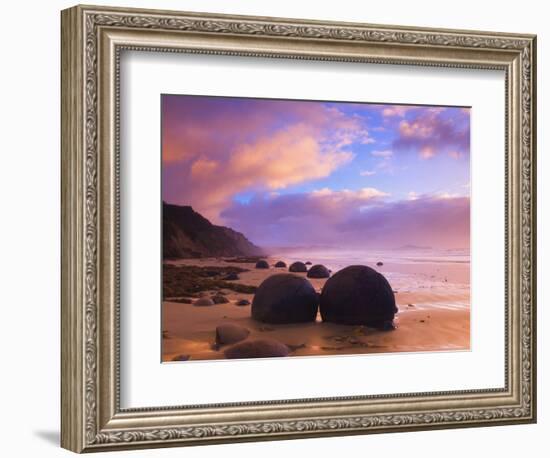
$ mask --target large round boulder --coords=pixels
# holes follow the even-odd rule
[[[308,278],[329,278],[330,276],[330,272],[325,266],[320,264],[315,264],[317,265],[314,265],[308,270],[307,275]]]
[[[279,268],[286,268],[287,266],[285,262],[283,261],[279,261],[275,263],[274,267]]]
[[[299,261],[292,263],[289,268],[289,271],[292,272],[307,272],[307,266],[302,262]]]
[[[269,267],[269,265],[267,261],[263,260],[259,260],[256,264],[255,267],[258,269],[268,269]]]
[[[394,293],[389,283],[384,276],[372,268],[360,265],[346,267],[336,273],[325,283],[320,296],[320,311],[323,321],[349,325],[364,325],[381,329],[393,329],[391,325],[395,314],[398,310],[395,303]]]
[[[281,273],[269,277],[261,283],[257,290],[252,302],[251,313],[253,319],[262,322],[275,324],[308,322],[315,321],[318,308],[318,295],[310,282],[305,278],[291,274],[285,273]]]
[[[278,341],[271,339],[249,339],[236,344],[228,348],[224,352],[226,358],[230,359],[253,358],[278,357],[284,357],[289,355],[290,349],[284,344]]]

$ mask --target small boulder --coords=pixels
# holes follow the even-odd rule
[[[330,276],[330,272],[324,265],[318,264],[313,266],[308,270],[307,275],[308,278],[329,278]]]
[[[214,301],[212,299],[205,297],[201,297],[195,301],[193,305],[198,306],[210,306],[214,305]]]
[[[224,295],[218,294],[212,297],[212,302],[213,300],[214,304],[220,304],[229,303],[229,301]]]
[[[278,341],[271,339],[251,339],[236,344],[228,348],[224,352],[226,358],[231,359],[254,358],[279,357],[284,357],[289,355],[290,349],[284,344]]]
[[[306,260],[305,265],[312,265],[312,262],[308,261],[307,262]]]
[[[238,274],[233,272],[230,272],[230,273],[226,275],[222,280],[229,281],[239,280],[240,278]]]
[[[282,261],[278,261],[274,266],[274,267],[279,268],[285,268],[287,267],[286,263]]]
[[[190,359],[190,355],[182,354],[175,356],[172,359],[172,361],[176,362],[181,361],[186,361]]]
[[[216,344],[220,345],[231,344],[241,341],[247,338],[250,333],[249,329],[245,327],[234,324],[229,323],[227,324],[223,324],[216,327],[216,331],[215,340]]]
[[[383,262],[380,261],[376,263],[377,267],[378,265],[379,267],[384,265]]]
[[[188,298],[184,297],[180,297],[182,298],[177,298],[170,300],[173,302],[187,304],[191,304],[192,302],[192,300]]]
[[[238,306],[247,306],[251,304],[252,303],[248,300],[246,299],[242,299],[236,302],[237,307]]]
[[[296,275],[285,273],[273,275],[269,277],[260,284],[253,299],[251,312],[252,318],[258,321],[272,324],[293,323],[297,323],[315,321],[318,308],[318,295],[310,282],[305,278]]]
[[[269,267],[269,265],[267,261],[263,260],[259,260],[256,264],[255,267],[258,269],[268,269]]]
[[[395,303],[394,293],[389,283],[384,276],[372,268],[360,265],[346,267],[339,271],[326,281],[320,296],[320,310],[323,321],[349,325],[364,325],[384,330],[394,329],[392,323],[394,317],[398,310]]]
[[[292,263],[289,268],[289,271],[292,272],[307,272],[307,268],[305,264],[302,262],[298,261],[293,263]]]

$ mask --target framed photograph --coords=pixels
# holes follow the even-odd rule
[[[536,180],[536,37],[531,35],[82,6],[62,11],[62,447],[79,452],[536,422]]]

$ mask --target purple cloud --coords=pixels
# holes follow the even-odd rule
[[[221,214],[228,224],[244,233],[254,242],[264,246],[303,246],[324,245],[353,247],[394,248],[407,244],[428,245],[437,248],[465,248],[469,246],[470,203],[468,197],[455,197],[447,195],[433,196],[417,196],[410,200],[387,202],[383,192],[370,188],[360,192],[320,190],[309,194],[295,194],[264,196],[256,196],[247,204],[236,202]]]
[[[400,151],[412,151],[418,154],[423,159],[429,159],[438,154],[446,154],[455,159],[470,154],[470,132],[469,109],[459,108],[422,108],[411,112],[407,118],[400,121],[397,130],[398,136],[393,142],[393,149]]]
[[[408,244],[427,246],[438,248],[468,248],[470,231],[470,197],[455,197],[444,194],[440,196],[420,196],[413,199],[400,201],[372,207],[342,224],[336,225],[336,230],[342,234],[342,238],[359,242],[366,239],[368,245],[379,247],[392,248]]]
[[[371,141],[369,134],[360,118],[343,112],[335,106],[315,102],[257,99],[236,99],[217,97],[165,96],[163,100],[163,198],[169,202],[185,204],[191,200],[208,217],[216,222],[220,213],[237,193],[251,190],[262,192],[281,190],[300,183],[328,177],[336,170],[352,161],[355,156],[349,146],[355,143],[365,144]]]

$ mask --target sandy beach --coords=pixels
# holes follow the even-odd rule
[[[362,263],[377,270],[387,278],[394,291],[398,312],[395,317],[396,331],[382,331],[358,325],[343,325],[322,322],[319,313],[315,322],[296,324],[267,324],[255,321],[250,316],[251,305],[237,305],[238,301],[245,299],[252,302],[253,293],[245,292],[247,287],[256,286],[273,274],[287,272],[286,268],[274,268],[275,261],[282,260],[288,264],[298,259],[284,256],[265,258],[270,265],[270,269],[256,269],[253,262],[228,262],[228,258],[203,258],[166,261],[169,265],[195,266],[202,268],[223,268],[234,267],[240,269],[239,278],[230,283],[243,285],[242,292],[227,288],[214,287],[200,291],[191,298],[165,296],[162,313],[162,362],[224,359],[224,350],[227,346],[215,345],[215,330],[218,325],[230,323],[246,327],[250,332],[248,339],[261,338],[274,339],[287,345],[291,350],[290,356],[336,355],[373,353],[447,351],[468,350],[470,346],[470,307],[469,262],[432,258],[417,259],[413,257],[402,256],[396,261],[391,259],[382,266],[377,266],[375,261]],[[201,297],[211,297],[221,292],[230,302],[201,307],[190,303]],[[309,279],[319,293],[327,279]],[[305,273],[295,274],[306,277]]]

